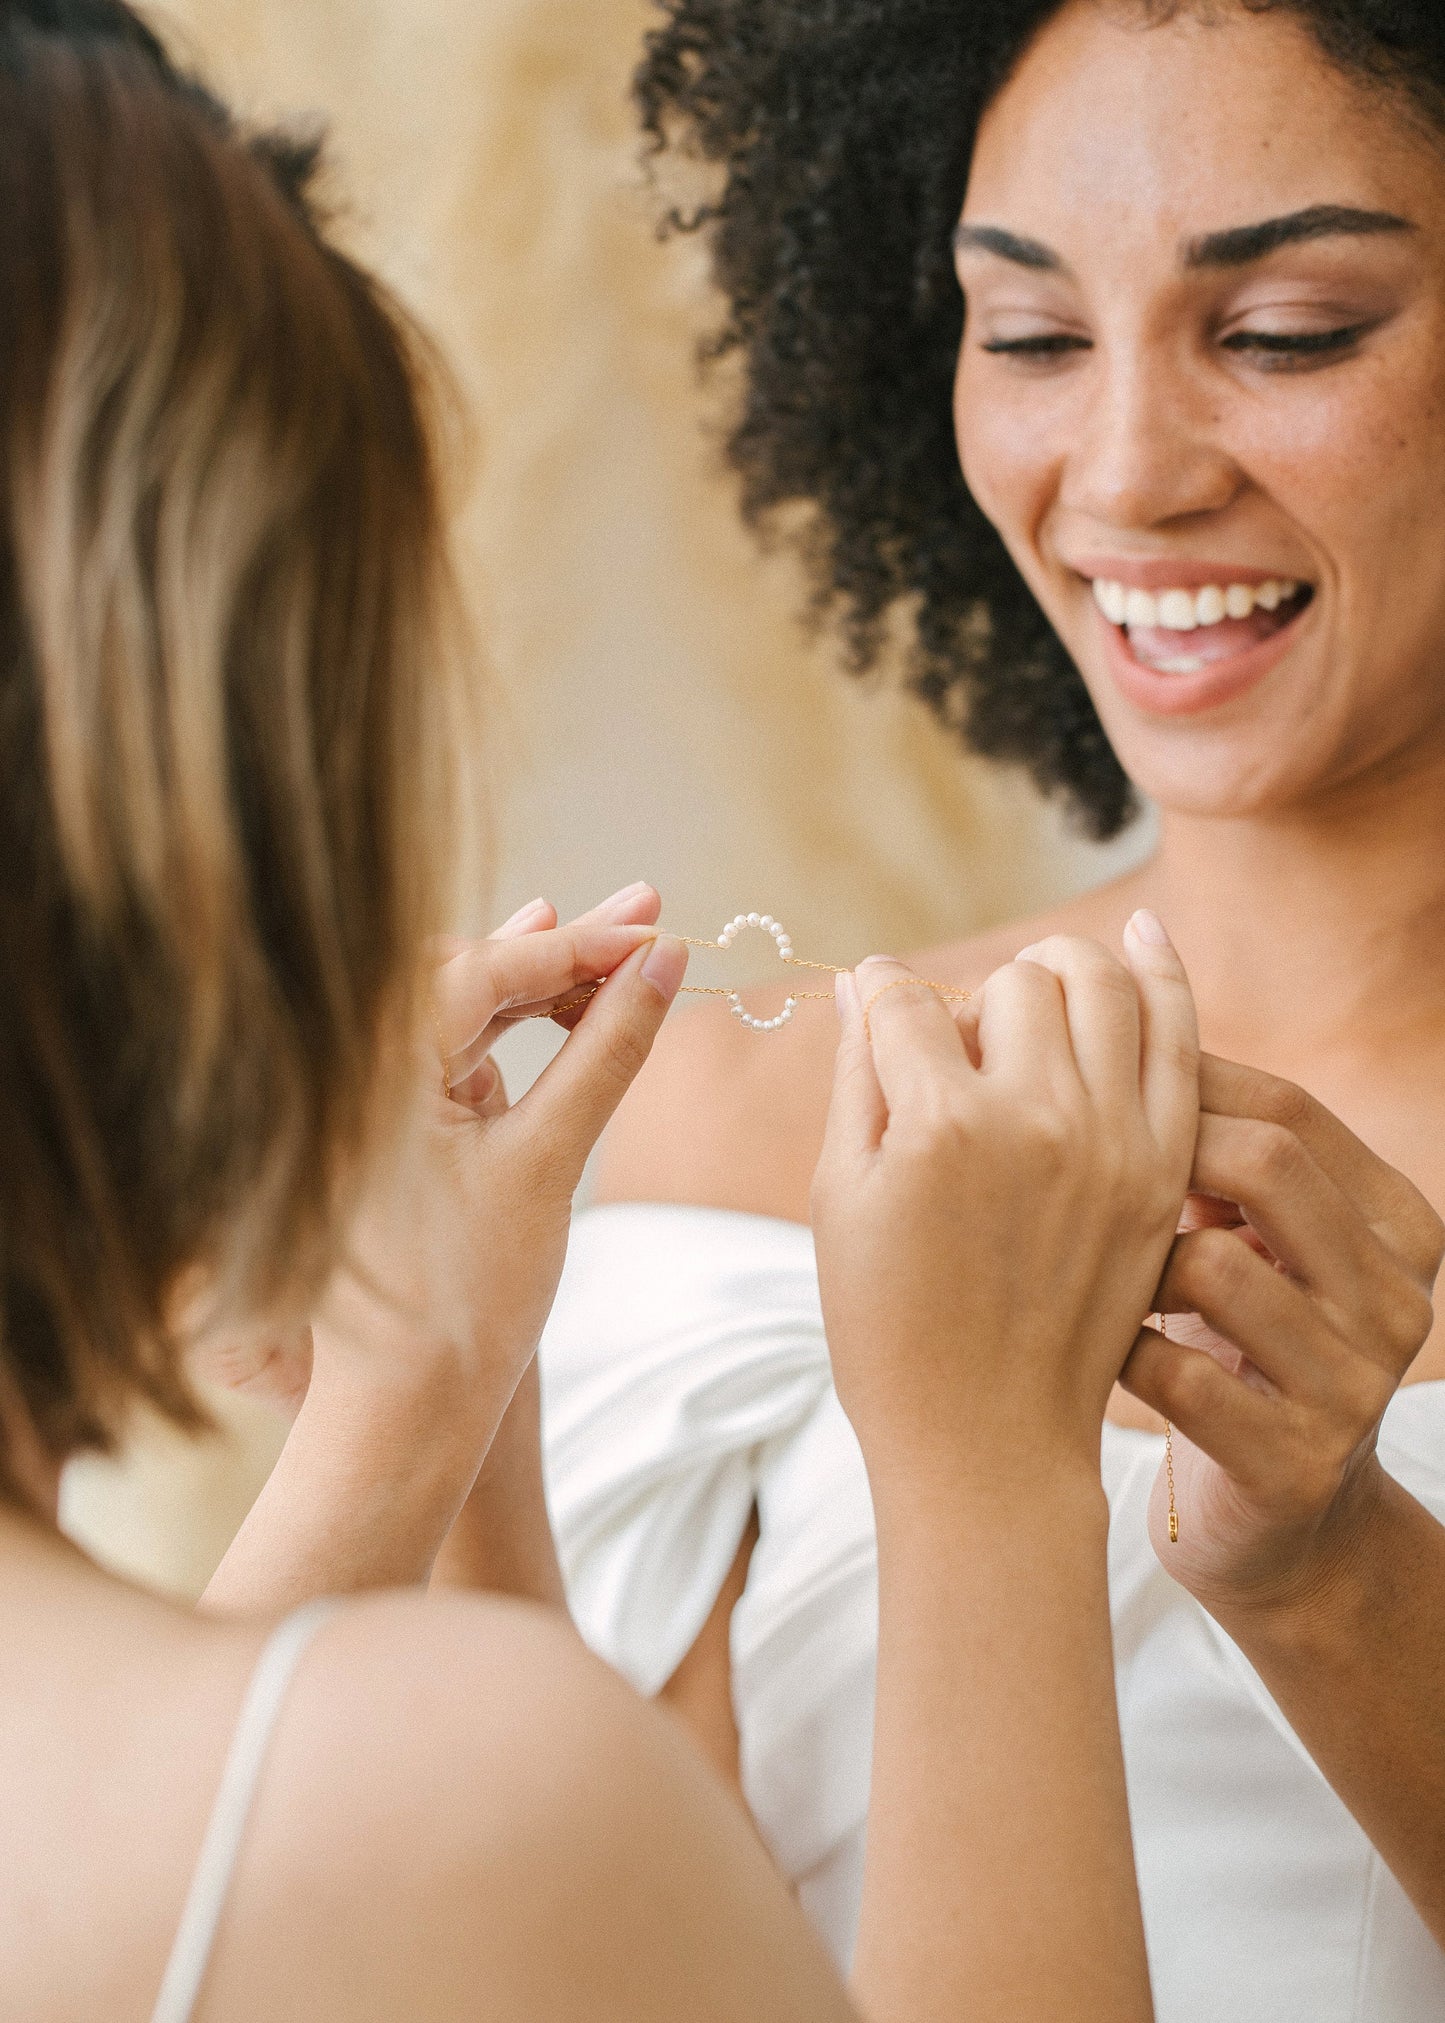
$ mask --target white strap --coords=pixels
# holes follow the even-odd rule
[[[247,1822],[273,1731],[301,1658],[336,1604],[325,1600],[302,1608],[284,1621],[266,1644],[248,1686],[151,2023],[190,2023],[205,1978]]]

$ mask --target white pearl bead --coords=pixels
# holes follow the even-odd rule
[[[761,928],[771,932],[775,929],[776,923],[770,915],[764,914],[759,917],[758,924]]]
[[[750,927],[758,928],[761,924],[761,916],[755,912],[747,915],[746,924]]]

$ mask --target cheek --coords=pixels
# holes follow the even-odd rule
[[[1324,557],[1347,604],[1368,603],[1408,581],[1417,596],[1432,580],[1445,580],[1445,546],[1438,537],[1445,450],[1445,332],[1427,345],[1417,344],[1393,356],[1363,361],[1359,370],[1298,382],[1298,399],[1287,382],[1258,402],[1253,415],[1241,417],[1236,446],[1239,461],[1259,486],[1282,505]]]
[[[1038,403],[1012,400],[1001,394],[994,374],[986,394],[981,374],[965,352],[956,375],[954,391],[954,426],[961,467],[969,492],[1019,562],[1025,561],[1033,533],[1046,509],[1057,459],[1051,445],[1051,432]]]

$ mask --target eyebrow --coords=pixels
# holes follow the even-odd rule
[[[1224,230],[1195,239],[1186,246],[1183,264],[1190,269],[1235,267],[1250,264],[1282,248],[1329,237],[1344,236],[1364,237],[1415,231],[1411,221],[1392,213],[1334,205],[1318,205],[1260,223]]]
[[[952,238],[955,252],[975,250],[990,253],[1033,271],[1061,273],[1068,271],[1059,255],[1041,242],[990,226],[972,226],[959,224]]]
[[[1251,264],[1282,248],[1330,237],[1343,236],[1365,237],[1416,231],[1412,221],[1392,213],[1338,205],[1316,205],[1280,217],[1205,235],[1186,243],[1183,265],[1190,270],[1237,267]],[[1070,271],[1060,256],[1045,243],[992,226],[960,224],[952,235],[955,252],[982,251],[1034,272],[1066,274]]]

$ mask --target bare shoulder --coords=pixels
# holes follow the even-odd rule
[[[751,1835],[667,1715],[643,1703],[586,1650],[562,1617],[494,1597],[382,1598],[350,1606],[314,1645],[279,1731],[236,1889],[236,1913],[216,1961],[216,2016],[264,2014],[280,2023],[323,2014],[355,2019],[539,2016],[639,2023],[662,2016],[844,2018],[838,1986]]]
[[[835,1017],[827,1004],[808,1002],[782,1032],[758,1035],[704,1003],[687,1006],[673,1014],[606,1136],[598,1170],[596,1199],[606,1202],[652,1201],[724,1208],[807,1223],[810,1185],[826,1122],[836,1041]],[[909,954],[920,973],[961,988],[975,988],[1020,949],[1052,932],[1116,936],[1131,903],[1126,880],[1040,916],[1008,924],[965,941]],[[748,993],[749,1007],[768,1017],[780,1007],[784,992],[775,987]]]

